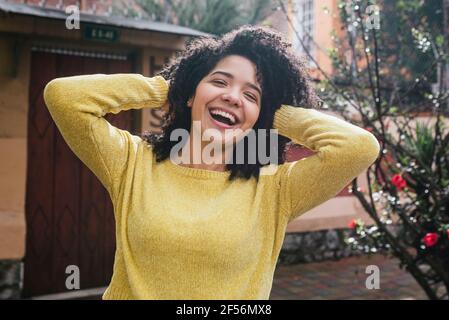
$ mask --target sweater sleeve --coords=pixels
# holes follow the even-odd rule
[[[76,155],[99,179],[114,200],[123,173],[126,167],[130,152],[137,149],[138,139],[127,131],[112,126],[103,116],[108,113],[115,114],[123,110],[144,108],[145,107],[154,108],[161,107],[167,99],[168,85],[165,80],[160,76],[149,78],[139,74],[115,74],[111,75],[95,74],[89,75],[67,77],[54,79],[47,84],[44,90],[44,99],[48,109],[57,127],[68,145]]]
[[[276,112],[273,126],[280,134],[289,138],[294,142],[302,145],[312,150],[316,153],[310,157],[281,165],[280,176],[280,192],[281,210],[287,217],[289,222],[316,206],[337,195],[339,191],[373,163],[379,154],[380,147],[376,138],[366,130],[335,117],[316,110],[283,105]]]

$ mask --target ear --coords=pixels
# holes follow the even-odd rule
[[[187,101],[187,105],[190,109],[192,107],[193,103],[193,98],[191,98]]]

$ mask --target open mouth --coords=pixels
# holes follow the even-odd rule
[[[235,115],[218,108],[213,108],[213,107],[208,110],[210,115],[212,119],[221,124],[227,127],[232,127],[239,123],[239,120]]]

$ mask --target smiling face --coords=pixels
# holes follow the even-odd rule
[[[220,134],[221,141],[224,142],[224,137],[225,130],[238,129],[245,131],[252,128],[256,122],[259,116],[262,96],[261,87],[257,80],[256,71],[256,66],[251,61],[244,57],[236,55],[231,55],[221,59],[214,69],[200,81],[196,89],[194,97],[188,101],[188,106],[191,107],[192,123],[196,121],[201,121],[201,135],[208,129],[213,129]],[[230,140],[228,135],[226,135],[226,143]],[[243,138],[239,135],[237,139]]]

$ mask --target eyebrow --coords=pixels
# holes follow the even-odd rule
[[[221,74],[229,78],[233,79],[234,77],[233,75],[227,72],[221,71],[215,71],[209,76],[211,76],[218,73],[219,74]],[[262,96],[262,93],[260,88],[254,84],[247,82],[246,85],[258,91],[259,95]]]

